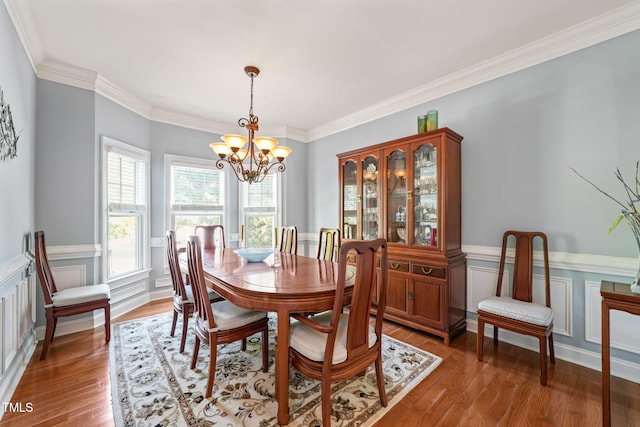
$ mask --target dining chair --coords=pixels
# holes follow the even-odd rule
[[[541,373],[540,382],[543,386],[547,386],[547,339],[548,343],[551,363],[555,363],[553,340],[553,313],[550,302],[550,282],[547,238],[545,234],[541,232],[506,231],[503,236],[497,286],[495,295],[478,302],[477,337],[477,356],[479,361],[483,361],[483,348],[485,323],[493,325],[493,338],[494,346],[498,345],[498,328],[502,328],[518,333],[532,336],[538,338],[539,344]],[[544,303],[533,302],[533,263],[534,243],[537,237],[541,242],[542,246],[544,277]],[[510,240],[515,242],[515,250],[513,272],[510,289],[504,294],[502,290],[503,279],[505,271],[505,261],[507,254],[510,250],[509,245]]]
[[[195,227],[195,234],[199,236],[203,245],[204,249],[225,248],[226,246],[225,242],[224,229],[223,225],[199,225]]]
[[[331,426],[331,382],[347,379],[364,372],[368,366],[374,363],[380,402],[386,407],[387,403],[382,366],[382,329],[387,281],[387,243],[385,239],[362,241],[350,241],[342,244],[339,253],[337,282],[334,302],[332,310],[308,317],[298,313],[290,315],[294,319],[290,328],[290,359],[293,366],[303,375],[321,381],[322,422],[325,427]],[[376,281],[380,292],[379,304],[374,327],[370,323],[370,313],[372,294],[376,288]],[[354,284],[348,312],[342,310],[346,284]],[[379,255],[380,259],[379,275],[376,266],[376,259]],[[347,262],[347,255],[354,257],[353,261]]]
[[[202,264],[202,252],[198,236],[193,235],[188,237],[187,248],[187,255],[189,276],[192,282],[196,313],[195,326],[196,337],[191,364],[191,369],[195,369],[201,342],[209,345],[209,372],[205,395],[205,399],[211,396],[217,361],[217,345],[242,340],[242,349],[246,350],[246,338],[258,332],[262,332],[262,372],[268,372],[268,320],[267,313],[263,311],[249,310],[237,306],[226,300],[219,301],[212,303],[207,298],[207,291]]]
[[[281,237],[279,247],[279,251],[288,253],[293,254],[297,254],[298,239],[297,226],[284,226],[281,230]]]
[[[99,309],[103,309],[105,318],[105,343],[110,342],[110,287],[106,284],[99,284],[83,286],[66,287],[59,290],[54,279],[47,256],[45,235],[44,231],[36,231],[34,235],[35,239],[35,255],[36,269],[43,293],[46,322],[46,330],[40,360],[45,360],[48,351],[49,343],[53,341],[57,324],[58,318],[89,312]]]
[[[340,236],[340,230],[331,228],[320,228],[318,242],[316,259],[319,259],[329,261],[337,261],[339,248],[341,243]]]
[[[181,271],[179,260],[179,252],[176,241],[176,234],[174,230],[168,230],[166,233],[166,253],[173,289],[173,317],[170,335],[174,336],[176,326],[179,315],[182,315],[182,336],[180,346],[180,353],[184,352],[185,344],[188,331],[188,321],[194,311],[194,298],[192,286],[186,283]],[[211,302],[222,300],[222,297],[207,287],[208,297]]]

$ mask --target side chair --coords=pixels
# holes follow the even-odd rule
[[[547,339],[548,343],[551,363],[555,363],[553,340],[553,313],[550,302],[550,282],[547,237],[541,232],[506,231],[503,236],[502,248],[497,285],[495,296],[484,299],[478,303],[477,336],[477,356],[479,361],[483,361],[483,347],[485,323],[493,325],[494,332],[493,337],[494,346],[498,346],[498,328],[503,328],[518,333],[533,336],[539,340],[540,362],[540,382],[543,386],[547,386]],[[533,302],[533,265],[534,241],[538,237],[542,245],[544,280],[544,303]],[[502,286],[509,240],[515,240],[515,253],[513,271],[513,276],[509,292],[503,293]]]
[[[279,245],[279,252],[283,252],[293,254],[297,254],[298,244],[298,235],[296,226],[286,226],[281,228],[281,237]]]
[[[376,380],[381,404],[386,407],[387,403],[382,365],[382,329],[387,281],[387,243],[385,239],[362,241],[350,241],[340,246],[337,282],[333,309],[310,317],[297,313],[290,315],[294,320],[291,325],[290,334],[290,359],[293,366],[303,375],[321,381],[322,422],[324,427],[331,426],[331,382],[338,381],[353,377],[364,372],[368,366],[375,363]],[[380,290],[380,299],[374,327],[370,323],[370,313],[372,294],[375,290],[376,279]],[[352,283],[354,287],[348,312],[343,311],[345,285]],[[354,256],[355,265],[348,265],[347,255]],[[380,255],[380,271],[377,277],[376,258]]]
[[[194,298],[192,286],[186,283],[182,274],[179,261],[179,252],[176,241],[176,234],[174,230],[168,230],[166,233],[166,254],[172,282],[173,290],[173,317],[170,335],[174,337],[178,316],[182,314],[182,335],[180,347],[180,354],[184,351],[188,329],[188,321],[194,311]],[[222,300],[222,297],[207,287],[208,297],[211,302]]]
[[[68,287],[59,290],[54,279],[47,256],[45,236],[44,231],[36,231],[34,235],[35,239],[35,258],[37,274],[43,291],[46,322],[46,330],[40,360],[45,360],[48,350],[49,344],[53,339],[59,318],[90,312],[99,309],[103,309],[105,318],[105,343],[110,342],[110,287],[106,284],[100,284],[84,286]]]
[[[316,258],[327,261],[337,261],[339,249],[341,244],[340,235],[340,230],[331,228],[320,228],[318,242],[317,253]]]
[[[246,349],[246,338],[260,332],[262,336],[262,368],[264,372],[268,372],[268,320],[267,313],[263,311],[248,310],[237,306],[226,300],[211,303],[207,297],[207,288],[204,276],[202,260],[202,253],[198,236],[193,235],[188,238],[187,248],[188,270],[192,284],[195,301],[195,329],[196,337],[190,369],[195,369],[201,342],[209,345],[209,374],[204,398],[209,398],[212,392],[217,360],[217,345],[243,340],[242,349]]]
[[[226,246],[225,242],[224,229],[223,225],[199,225],[195,227],[195,234],[199,236],[202,243],[204,249],[225,248]]]

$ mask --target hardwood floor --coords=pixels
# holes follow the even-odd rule
[[[560,360],[549,370],[549,387],[539,385],[539,358],[537,353],[503,343],[496,350],[487,338],[485,345],[485,362],[477,362],[475,349],[476,335],[469,332],[453,339],[450,347],[445,346],[439,338],[385,321],[384,333],[442,357],[444,361],[434,372],[393,407],[375,426],[389,426],[596,426],[601,425],[601,380],[599,372]],[[24,411],[30,403],[33,411],[5,413],[0,426],[110,426],[114,424],[111,406],[108,349],[104,342],[104,329],[100,327],[93,330],[55,338],[44,361],[38,360],[41,348],[39,344],[11,400],[14,404],[20,402]],[[640,426],[640,385],[614,377],[612,381],[612,426]],[[172,310],[171,300],[150,303],[112,321],[114,323]]]

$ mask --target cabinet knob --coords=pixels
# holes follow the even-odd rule
[[[394,269],[398,269],[398,268],[400,264],[398,263],[389,262],[391,263],[389,265]]]
[[[422,272],[426,275],[432,274],[431,273],[433,270],[433,268],[429,268],[427,271],[425,268],[426,267],[421,267]]]

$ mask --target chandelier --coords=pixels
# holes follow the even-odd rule
[[[211,143],[210,146],[219,157],[215,164],[218,169],[223,169],[225,164],[229,164],[239,181],[249,183],[262,182],[271,169],[275,167],[275,171],[284,172],[286,168],[283,162],[286,157],[292,152],[291,148],[277,145],[280,143],[275,139],[267,137],[255,137],[255,133],[259,128],[259,118],[253,114],[253,81],[260,71],[256,66],[246,66],[244,70],[251,80],[251,92],[249,118],[240,118],[238,122],[239,126],[248,128],[248,138],[241,135],[228,134],[221,137],[224,142]],[[247,142],[250,143],[246,149],[244,147]]]

